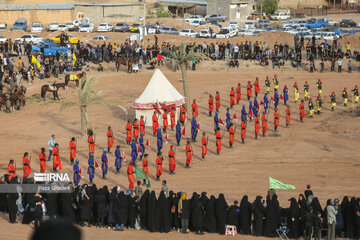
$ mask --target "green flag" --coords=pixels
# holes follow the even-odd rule
[[[283,183],[277,180],[270,177],[269,178],[269,188],[272,189],[296,189],[294,185],[286,184]]]
[[[147,188],[150,188],[151,186],[148,176],[146,174],[135,167],[134,167],[136,178],[137,179],[146,179],[148,181]]]

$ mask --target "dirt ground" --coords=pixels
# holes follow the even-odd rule
[[[175,144],[175,131],[168,132],[169,144],[164,145],[164,172],[161,178],[167,180],[169,188],[175,191],[184,191],[190,194],[194,191],[217,195],[223,192],[229,205],[235,200],[240,200],[246,193],[252,202],[257,195],[265,196],[268,186],[268,177],[272,177],[285,183],[295,185],[297,190],[277,190],[281,207],[289,207],[288,199],[302,193],[307,184],[311,184],[314,193],[320,200],[323,205],[328,198],[342,197],[346,195],[358,197],[359,191],[358,187],[360,166],[358,155],[358,146],[360,142],[360,121],[353,111],[355,107],[351,100],[347,108],[342,107],[341,91],[346,86],[352,99],[350,90],[359,82],[360,72],[349,73],[311,73],[286,66],[280,70],[262,67],[241,62],[239,69],[228,69],[223,62],[208,62],[199,64],[197,71],[188,71],[189,86],[191,98],[196,98],[199,106],[201,130],[210,134],[208,155],[206,161],[201,161],[201,147],[199,141],[193,144],[195,156],[191,164],[192,169],[185,169],[185,141],[176,150],[177,169],[175,175],[169,175],[166,153],[171,143]],[[32,85],[24,84],[28,88],[27,103],[24,109],[9,114],[1,113],[0,143],[0,173],[6,173],[9,159],[15,159],[18,173],[22,174],[22,157],[24,152],[29,152],[32,156],[31,168],[35,171],[40,171],[38,156],[41,147],[47,148],[47,143],[52,133],[56,135],[56,140],[60,145],[60,154],[64,171],[71,172],[68,146],[70,137],[80,137],[80,111],[75,107],[59,112],[61,102],[75,100],[77,93],[72,83],[68,90],[59,92],[61,101],[51,101],[49,93],[45,102],[39,99],[41,85],[50,83],[55,79],[37,80]],[[229,103],[229,94],[230,88],[240,82],[242,86],[242,101],[230,113],[240,115],[242,104],[249,105],[245,98],[246,83],[259,77],[261,90],[260,97],[263,97],[265,76],[274,76],[275,72],[279,75],[280,89],[287,83],[289,91],[292,120],[290,128],[285,128],[285,106],[281,103],[279,107],[280,119],[279,135],[273,133],[273,110],[269,115],[269,131],[267,137],[254,140],[254,125],[251,121],[247,127],[246,144],[242,145],[239,135],[239,122],[235,121],[236,131],[234,148],[229,149],[228,134],[224,135],[221,156],[215,155],[215,140],[213,130],[213,119],[208,116],[208,94],[220,91],[222,102],[220,117],[225,121],[225,110]],[[95,89],[103,92],[102,97],[127,107],[142,93],[152,75],[153,71],[143,69],[138,74],[116,73],[114,64],[105,65],[105,73],[96,73],[93,68],[87,75],[96,77],[99,82]],[[133,119],[136,114],[130,108],[128,116],[118,108],[95,105],[87,108],[95,129],[96,137],[95,159],[100,162],[101,151],[106,145],[106,133],[108,124],[112,126],[115,138],[115,145],[120,144],[129,160],[131,150],[125,143],[125,123],[128,118]],[[310,85],[310,95],[314,100],[317,94],[316,83],[317,78],[322,78],[324,106],[321,115],[306,119],[302,124],[299,120],[299,105],[293,102],[294,97],[292,86],[294,82],[298,81],[301,98],[304,81],[308,81]],[[153,239],[199,239],[195,234],[183,235],[178,233],[160,234],[134,230],[121,233],[93,228],[85,230],[83,239],[113,238],[120,236],[142,239],[149,236]],[[19,224],[8,224],[8,215],[0,215],[1,239],[27,239],[32,227]],[[106,182],[100,178],[101,170],[96,170],[95,183],[99,186],[106,184],[111,188],[116,185],[127,188],[126,164],[124,164],[120,176],[114,173],[114,154],[108,157],[111,165]],[[87,138],[78,138],[78,156],[84,176],[81,183],[87,183]],[[162,184],[154,180],[156,169],[155,162],[156,152],[147,150],[149,154],[149,167],[152,190],[159,192]],[[161,71],[182,94],[181,73],[171,71],[162,66]],[[332,90],[336,92],[338,103],[335,112],[330,111],[329,96]],[[149,139],[152,149],[156,149],[156,139],[150,134],[151,129],[147,127],[145,139]],[[207,239],[223,239],[218,235],[205,234]],[[186,123],[186,136],[190,135],[190,125]],[[238,236],[237,239],[253,239],[250,237]],[[46,170],[51,171],[51,163]]]

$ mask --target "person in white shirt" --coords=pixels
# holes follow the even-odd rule
[[[53,148],[54,150],[55,142],[55,135],[53,134],[50,139],[48,143],[49,147],[49,151],[48,162],[51,160],[52,152]]]

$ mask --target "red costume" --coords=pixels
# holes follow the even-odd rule
[[[203,136],[201,141],[202,145],[202,158],[206,158],[205,157],[207,153],[207,140],[205,136]]]
[[[94,140],[92,136],[90,136],[88,137],[89,149],[89,156],[90,154],[90,153],[94,153],[95,144]]]
[[[184,106],[182,108],[181,106],[180,113],[180,122],[184,123],[186,120],[186,110]]]
[[[211,114],[212,113],[214,108],[213,103],[213,98],[214,97],[210,96],[208,101],[209,107],[209,114]]]
[[[132,141],[132,127],[131,122],[128,122],[126,125],[126,137],[127,135],[126,140],[126,142],[129,143]]]
[[[262,130],[263,134],[265,134],[267,130],[267,120],[265,115],[263,115],[262,118]]]
[[[140,119],[140,135],[142,132],[143,136],[145,136],[145,121],[142,119]]]
[[[42,151],[39,155],[40,165],[40,173],[44,173],[46,169],[46,160],[45,155]]]
[[[246,126],[244,122],[242,122],[241,125],[241,138],[244,139],[246,138]]]
[[[143,172],[148,176],[149,176],[148,163],[148,162],[147,158],[144,158],[142,164],[143,168]]]
[[[157,167],[156,176],[159,177],[162,175],[163,168],[162,167],[162,157],[160,156],[158,156],[156,160]]]
[[[299,110],[300,108],[300,119],[304,119],[305,118],[305,114],[304,107],[303,103],[300,103]]]
[[[191,162],[192,158],[192,149],[189,143],[188,145],[187,143],[186,148],[186,163],[188,166]]]
[[[173,150],[171,148],[168,153],[169,159],[169,170],[170,172],[174,172],[176,167],[176,163],[175,154]]]
[[[235,132],[233,126],[230,126],[229,129],[229,143],[231,147],[234,143],[234,136]]]
[[[221,107],[220,97],[218,93],[217,93],[215,97],[216,104],[215,108],[216,106],[216,111],[219,111],[220,105]]]
[[[256,79],[254,83],[255,89],[255,95],[258,96],[256,95],[260,92],[259,81]]]
[[[70,160],[72,163],[75,158],[76,160],[76,143],[74,141],[70,141],[69,147],[70,149]]]
[[[197,117],[199,115],[198,111],[198,107],[194,99],[194,102],[192,104],[192,111],[193,117]]]
[[[11,162],[8,166],[8,170],[9,180],[10,183],[12,177],[15,177],[15,168],[13,164]]]
[[[23,177],[27,177],[31,174],[32,170],[31,171],[30,163],[29,159],[26,157],[24,157],[23,160]]]
[[[240,84],[238,84],[238,87],[236,89],[236,99],[237,103],[239,103],[241,99],[241,91]]]
[[[134,121],[133,124],[133,137],[137,140],[139,137],[139,127],[137,121]]]
[[[53,158],[53,169],[57,169],[59,166],[59,170],[62,170],[61,159],[60,161],[59,151],[57,147],[55,147],[52,152]]]
[[[153,129],[153,134],[155,135],[157,133],[159,125],[158,120],[158,118],[155,112],[153,116],[152,115]]]
[[[220,153],[222,145],[221,144],[221,138],[222,138],[220,133],[218,130],[216,133],[216,143],[217,151],[216,149],[217,153]]]
[[[175,126],[175,121],[176,123],[175,118],[175,114],[173,108],[170,112],[171,127],[172,130]]]
[[[130,164],[129,163],[127,170],[128,177],[129,183],[129,189],[133,189],[134,188],[134,184],[135,180],[134,173],[135,172],[133,166]]]
[[[248,100],[251,96],[252,98],[252,86],[249,84],[247,84],[247,94]]]
[[[233,87],[230,92],[230,107],[233,107],[235,104],[235,93],[233,89]]]
[[[260,126],[260,122],[258,118],[259,117],[255,117],[254,121],[255,127],[255,136],[256,138],[259,134]]]
[[[274,112],[274,126],[276,129],[279,125],[279,116],[277,112]]]
[[[288,107],[286,110],[286,125],[289,125],[290,124],[291,116],[290,110]]]
[[[165,132],[168,127],[168,123],[167,114],[165,111],[162,115],[163,121],[163,132],[164,130]]]

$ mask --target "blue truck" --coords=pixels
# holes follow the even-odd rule
[[[17,31],[15,30],[19,30],[26,31],[28,26],[27,19],[22,17],[22,18],[17,19],[14,24],[12,30]]]
[[[318,19],[315,21],[314,19],[310,19],[313,20],[308,22],[310,23],[304,24],[305,27],[310,28],[324,28],[329,27],[329,21],[325,19]]]
[[[34,52],[38,52],[40,53],[42,49],[43,49],[45,56],[54,55],[56,55],[56,53],[58,50],[60,54],[64,53],[65,55],[69,48],[68,47],[60,46],[60,44],[53,43],[52,41],[43,41],[35,45],[32,45],[32,51]]]

